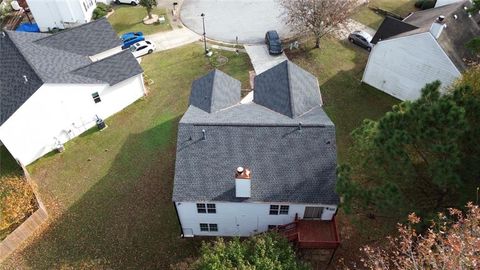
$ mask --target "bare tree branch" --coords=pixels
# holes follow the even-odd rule
[[[358,0],[286,0],[278,0],[280,4],[285,10],[286,24],[291,26],[297,33],[303,33],[307,31],[314,35],[316,43],[314,47],[319,48],[320,46],[320,39],[329,33],[335,30],[339,25],[344,23],[350,16],[358,3]]]

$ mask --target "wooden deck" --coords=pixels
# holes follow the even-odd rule
[[[338,247],[340,243],[340,241],[336,225],[335,218],[331,221],[311,220],[298,220],[292,223],[281,226],[278,227],[278,232],[285,236],[289,240],[294,243],[300,248],[311,248],[334,249]]]

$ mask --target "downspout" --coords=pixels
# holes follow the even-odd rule
[[[179,217],[178,210],[176,206],[176,202],[173,202],[175,211],[179,225],[180,225],[180,229],[181,237],[184,238],[183,225],[182,227],[181,221]]]

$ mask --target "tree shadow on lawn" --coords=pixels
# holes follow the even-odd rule
[[[128,268],[143,269],[147,268],[168,269],[173,264],[188,257],[197,255],[200,239],[181,239],[179,225],[171,197],[173,183],[177,128],[179,117],[166,121],[154,128],[140,134],[131,134],[116,157],[108,173],[47,228],[45,232],[20,254],[32,268],[41,269],[63,268],[67,267],[80,268]],[[81,183],[70,183],[76,185]]]

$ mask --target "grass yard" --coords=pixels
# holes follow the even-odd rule
[[[203,48],[199,43],[153,54],[143,59],[142,65],[147,75],[155,81],[148,96],[107,120],[108,128],[101,132],[92,130],[66,144],[66,151],[61,154],[53,154],[38,161],[29,167],[53,220],[49,227],[23,251],[16,254],[0,267],[6,269],[30,268],[37,269],[81,268],[96,269],[169,269],[170,265],[196,255],[201,239],[181,239],[177,219],[171,198],[176,142],[177,123],[187,107],[191,84],[193,80],[205,74],[212,69],[208,61],[203,54]],[[247,54],[221,53],[230,59],[221,69],[231,75],[245,81],[251,68]]]
[[[84,268],[93,269],[117,268],[148,269],[168,269],[179,262],[197,255],[202,238],[180,239],[178,222],[171,199],[174,166],[177,124],[187,107],[192,81],[212,69],[211,64],[203,55],[203,48],[199,43],[154,54],[144,58],[142,64],[147,75],[155,81],[148,96],[107,120],[108,128],[101,132],[92,130],[66,144],[66,151],[61,154],[53,154],[43,158],[29,167],[52,217],[52,222],[45,232],[23,250],[10,257],[0,268],[8,269],[17,268],[54,269]],[[378,118],[398,101],[359,82],[367,57],[366,52],[345,42],[327,38],[321,41],[323,49],[289,53],[290,59],[316,75],[319,79],[326,110],[337,126],[337,142],[340,161],[348,160],[348,148],[351,143],[349,134],[365,118]],[[244,54],[237,55],[229,52],[220,52],[229,59],[220,69],[242,81],[242,88],[248,87],[248,70],[252,69],[248,57]]]
[[[121,6],[114,6],[115,11],[108,19],[117,33],[122,34],[128,32],[143,32],[144,35],[148,35],[153,34],[159,32],[172,30],[172,26],[170,24],[169,17],[165,9],[155,8],[152,13],[159,15],[164,15],[167,21],[163,24],[159,24],[147,25],[143,24],[143,18],[147,16],[145,8],[139,6],[135,7],[127,6],[123,5]]]
[[[20,167],[16,162],[15,160],[4,146],[0,146],[0,177],[13,174],[16,175],[22,175],[22,171]]]
[[[408,15],[409,13],[417,10],[414,5],[416,0],[370,0],[368,4],[362,5],[352,18],[357,21],[370,27],[374,29],[378,29],[384,18],[382,15],[376,13],[367,7],[377,7],[404,17]]]

